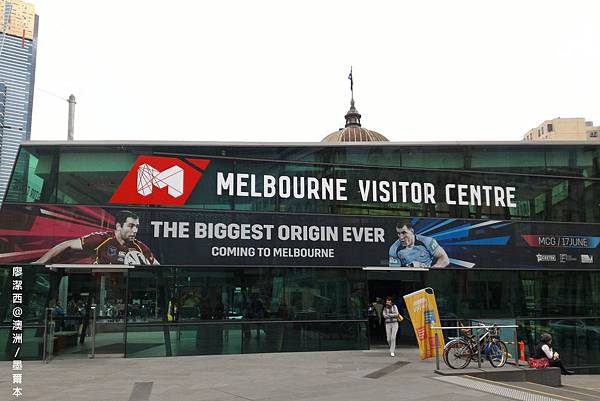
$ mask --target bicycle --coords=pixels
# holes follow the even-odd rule
[[[506,345],[499,337],[500,330],[496,325],[490,326],[481,325],[481,328],[485,328],[485,333],[478,337],[474,335],[461,335],[461,337],[455,338],[450,341],[445,345],[443,353],[443,358],[446,365],[453,369],[462,369],[467,367],[472,359],[476,359],[478,354],[477,344],[479,343],[481,356],[487,358],[493,367],[503,367],[508,358],[508,350]]]

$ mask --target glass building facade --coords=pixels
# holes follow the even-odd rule
[[[30,139],[31,131],[37,45],[38,17],[35,13],[34,5],[18,0],[2,2],[0,13],[2,20],[0,26],[0,191],[0,199],[4,196],[17,154],[20,143]]]
[[[356,349],[365,349],[384,341],[380,323],[369,307],[378,297],[393,296],[403,310],[402,295],[426,287],[434,288],[443,323],[453,325],[459,320],[519,324],[518,336],[530,351],[542,332],[552,332],[566,364],[590,370],[600,367],[600,273],[597,249],[600,232],[600,146],[587,144],[537,144],[525,143],[337,145],[127,144],[29,143],[21,148],[0,215],[0,319],[0,341],[10,342],[11,267],[24,266],[24,358],[40,359],[46,307],[53,310],[55,325],[53,353],[65,357],[87,356],[89,339],[80,335],[87,318],[86,305],[96,304],[96,352],[131,357]],[[146,244],[134,268],[110,269],[102,260],[97,267],[71,247],[44,261],[56,244],[115,228],[117,211],[127,208],[140,217],[137,237]],[[444,268],[394,269],[390,244],[396,239],[393,230],[398,219],[410,219],[418,235],[434,237],[450,257]],[[412,326],[406,319],[400,326],[400,341],[415,343]],[[269,248],[273,255],[257,255]],[[149,259],[161,264],[145,265]],[[149,181],[142,180],[150,170]]]

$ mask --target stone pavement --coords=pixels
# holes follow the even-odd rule
[[[434,379],[434,360],[420,361],[416,348],[400,348],[393,359],[385,350],[262,354],[125,359],[111,358],[54,360],[45,365],[37,361],[23,362],[23,380],[24,396],[19,400],[44,401],[188,401],[290,400],[378,400],[442,400],[447,401],[502,400],[506,398],[468,389]],[[11,400],[11,363],[0,361],[0,400]],[[600,388],[600,376],[576,376],[564,377],[563,383]]]

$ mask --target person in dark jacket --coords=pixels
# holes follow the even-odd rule
[[[545,333],[540,336],[540,341],[536,347],[535,351],[534,358],[548,358],[550,366],[557,367],[561,368],[561,374],[566,375],[570,375],[574,374],[574,371],[566,369],[560,359],[559,353],[554,351],[552,347],[552,337],[549,333]]]
[[[80,304],[78,308],[78,313],[80,317],[81,327],[80,337],[79,342],[80,344],[84,344],[85,339],[90,319],[91,313],[91,305],[89,301],[85,301],[85,302]]]

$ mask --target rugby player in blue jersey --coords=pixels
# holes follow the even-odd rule
[[[420,267],[424,268],[433,267],[445,267],[449,265],[449,258],[445,251],[437,242],[434,238],[416,234],[410,220],[403,220],[397,224],[396,231],[398,238],[389,248],[389,267]]]

